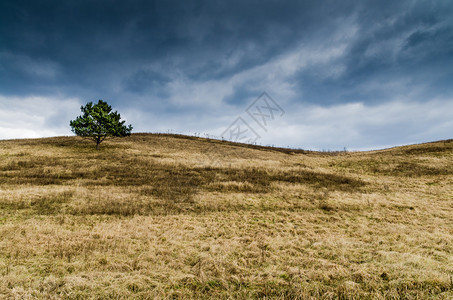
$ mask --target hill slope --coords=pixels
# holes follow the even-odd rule
[[[252,146],[174,135],[135,134],[128,138],[106,142],[98,152],[90,142],[74,137],[5,141],[0,141],[0,296],[12,298],[251,298],[379,298],[404,299],[453,297],[453,156],[453,140],[368,152],[329,154]]]

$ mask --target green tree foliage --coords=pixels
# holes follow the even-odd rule
[[[70,121],[70,125],[74,133],[78,136],[90,138],[96,142],[96,149],[99,150],[99,146],[102,141],[109,138],[130,136],[132,129],[132,125],[124,125],[125,121],[121,121],[121,115],[116,111],[112,113],[112,107],[106,102],[100,99],[96,105],[91,102],[81,107],[82,115],[77,117],[75,120]]]

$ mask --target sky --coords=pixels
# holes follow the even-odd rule
[[[445,0],[431,1],[370,1],[323,1],[241,0],[219,1],[151,1],[83,0],[73,1],[1,0],[0,5],[0,139],[28,138],[73,135],[68,122],[79,115],[81,106],[100,99],[109,102],[133,128],[133,132],[165,132],[214,137],[266,145],[319,150],[367,150],[453,138],[453,2]]]

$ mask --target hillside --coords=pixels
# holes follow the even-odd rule
[[[347,153],[322,153],[242,145],[199,138],[170,135],[134,134],[130,137],[106,142],[96,151],[93,143],[76,137],[0,141],[0,298],[78,299],[129,298],[143,299],[164,298],[198,298],[359,299],[417,299],[453,297],[453,140],[367,152]]]

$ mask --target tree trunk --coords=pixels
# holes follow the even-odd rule
[[[96,143],[96,150],[99,150],[100,148],[100,143]]]

